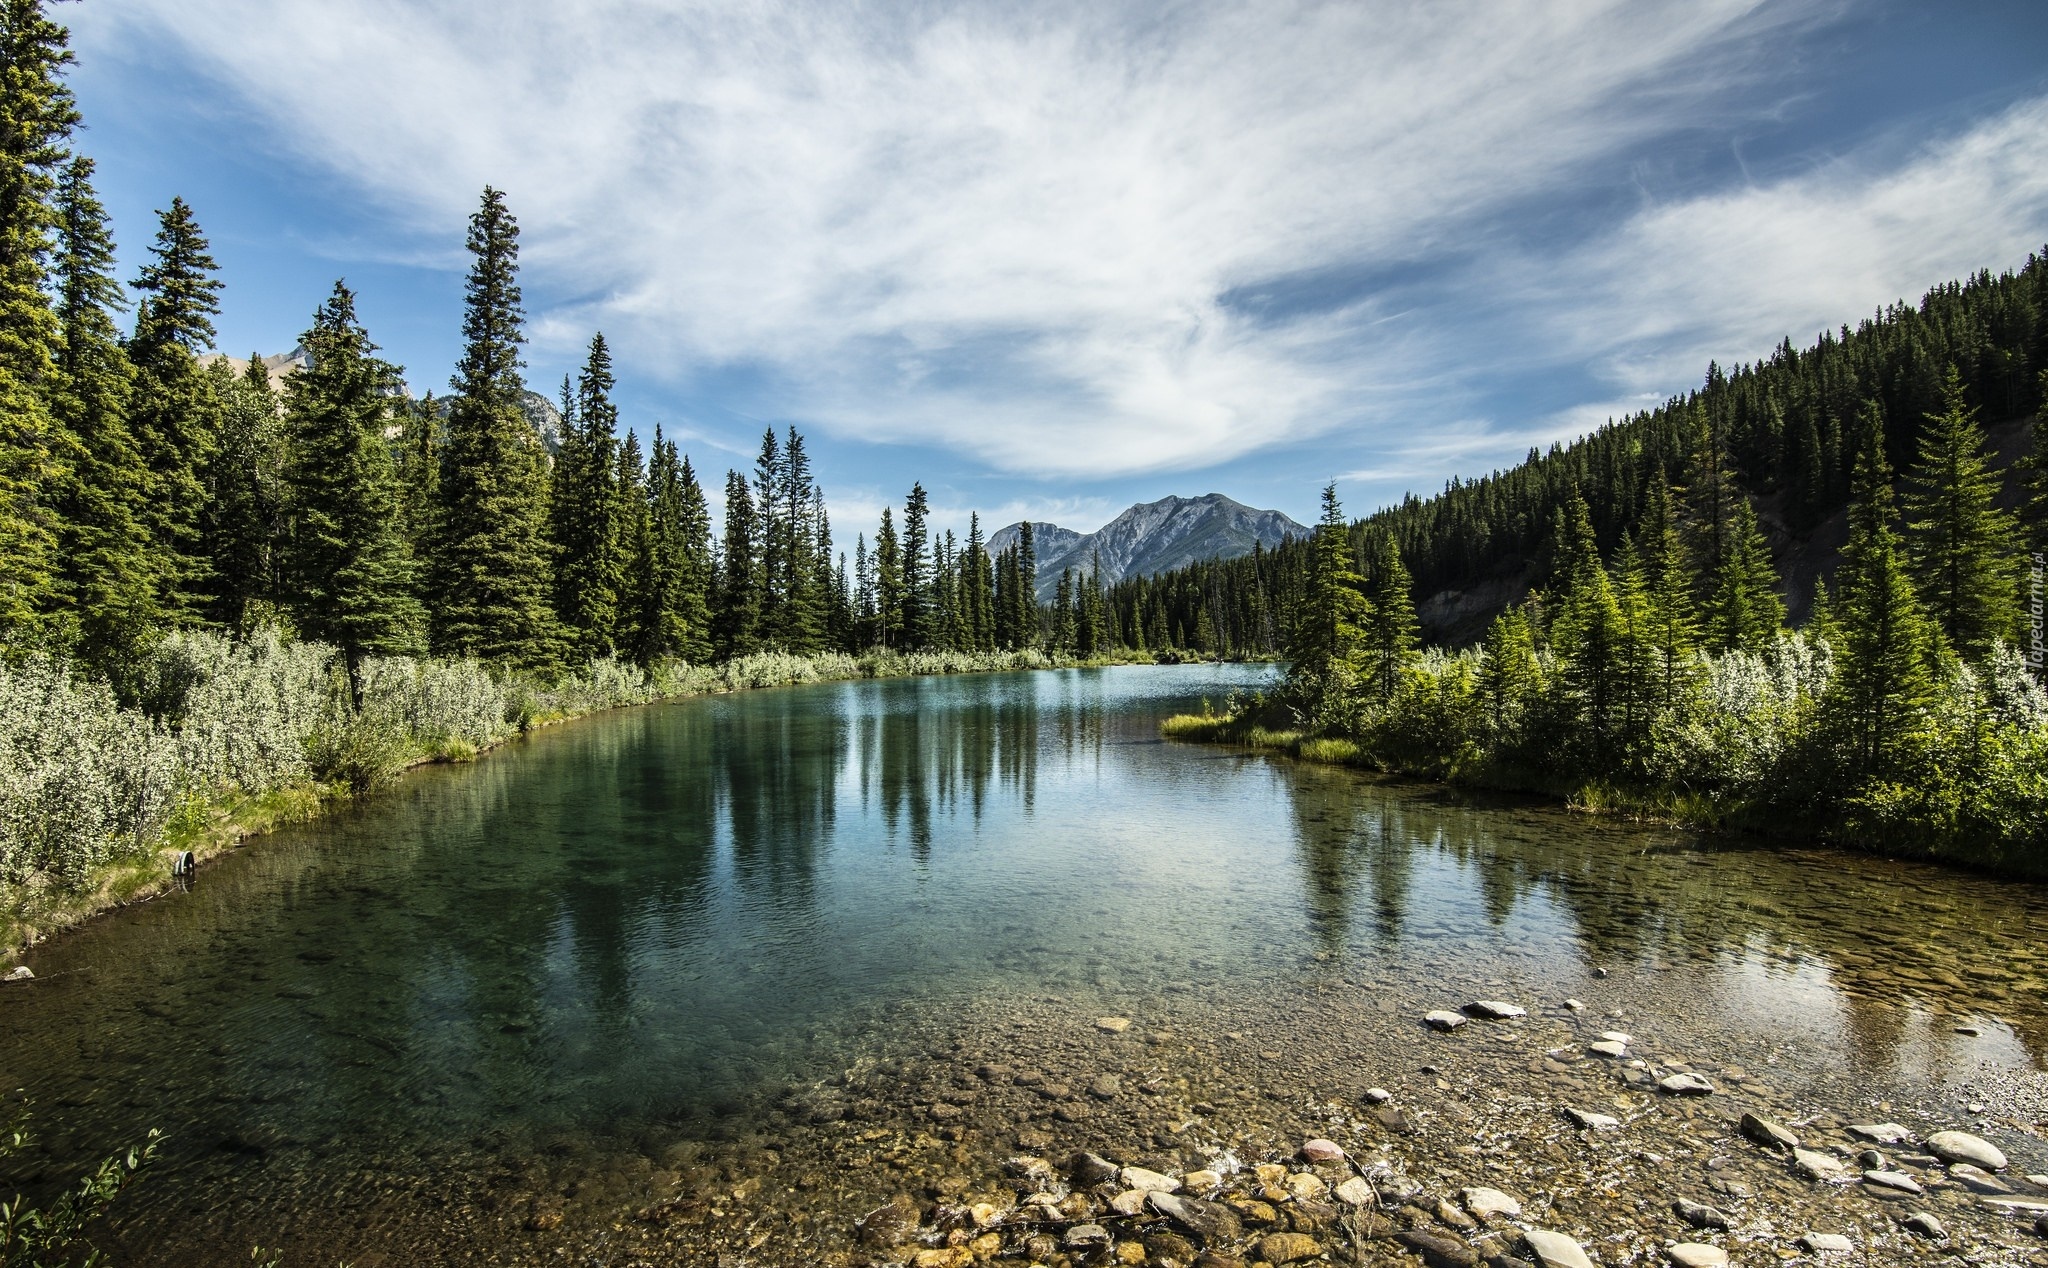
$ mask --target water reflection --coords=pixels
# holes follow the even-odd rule
[[[711,1134],[735,1130],[787,1080],[812,1079],[892,1042],[875,1006],[953,1007],[958,1001],[1047,992],[1198,1017],[1210,1001],[1260,994],[1280,1001],[1316,963],[1358,980],[1438,991],[1510,978],[1544,991],[1595,964],[1667,975],[1674,1002],[1734,1027],[1796,1023],[1812,1054],[1884,1081],[1957,1061],[1956,1020],[1980,1019],[2012,1045],[1966,1048],[1975,1059],[2048,1060],[2047,890],[1880,861],[1724,847],[1516,802],[1470,798],[1222,750],[1159,742],[1157,720],[1262,671],[1195,667],[844,684],[686,702],[561,727],[469,768],[425,771],[360,810],[260,843],[181,894],[108,920],[35,956],[36,986],[0,992],[0,1075],[42,1104],[48,1157],[72,1166],[155,1125],[170,1128],[173,1182],[139,1194],[134,1219],[174,1221],[180,1203],[313,1185],[334,1193],[475,1149],[497,1159],[651,1130]]]

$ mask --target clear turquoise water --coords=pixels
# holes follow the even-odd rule
[[[1568,990],[1597,963],[1671,974],[1673,999],[1711,1024],[1769,1029],[1795,1016],[1806,1053],[1877,1078],[1927,1078],[1981,1061],[2037,1068],[2048,1045],[2043,890],[1873,860],[1721,848],[1509,801],[1483,802],[1156,736],[1159,719],[1271,677],[1263,668],[1197,666],[884,681],[772,690],[622,712],[551,729],[466,767],[429,769],[342,815],[255,842],[182,893],[110,917],[33,955],[36,984],[0,992],[0,1080],[35,1101],[46,1148],[0,1179],[33,1184],[158,1126],[169,1133],[164,1169],[122,1206],[124,1241],[145,1248],[199,1211],[254,1213],[441,1165],[450,1154],[730,1132],[786,1082],[812,1080],[890,1042],[878,1015],[1047,993],[1110,1012],[1174,992],[1191,1009],[1209,995],[1283,991],[1321,975],[1371,976],[1420,999],[1444,983]]]

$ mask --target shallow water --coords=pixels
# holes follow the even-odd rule
[[[1362,982],[1399,1005],[1497,990],[1553,999],[1603,969],[1636,982],[1703,1032],[1753,1037],[1789,1065],[1903,1093],[2048,1065],[2048,889],[1833,853],[1727,848],[1500,798],[1478,800],[1239,752],[1158,741],[1159,718],[1270,678],[1266,669],[1204,666],[914,679],[763,691],[620,712],[543,732],[469,767],[429,769],[340,816],[254,842],[181,893],[114,916],[36,953],[34,985],[0,990],[0,1079],[35,1102],[43,1147],[3,1179],[34,1186],[159,1126],[168,1133],[164,1165],[121,1203],[114,1240],[145,1263],[217,1260],[322,1208],[322,1247],[369,1254],[419,1237],[417,1206],[379,1200],[435,1177],[494,1167],[516,1178],[552,1159],[657,1158],[672,1142],[743,1135],[788,1090],[915,1042],[904,1016],[972,1017],[1010,1001],[1203,1022],[1203,1009]]]

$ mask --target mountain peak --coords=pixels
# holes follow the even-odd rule
[[[1149,576],[1210,558],[1231,558],[1251,553],[1255,545],[1270,549],[1291,536],[1306,536],[1309,530],[1279,511],[1253,509],[1223,494],[1213,492],[1197,497],[1170,496],[1132,506],[1101,528],[1088,534],[1049,523],[1031,522],[1038,565],[1037,588],[1042,598],[1054,593],[1061,572],[1069,568],[1083,575],[1099,566],[1105,586],[1131,576]],[[989,538],[988,548],[993,555],[1015,544],[1022,526],[1014,523],[999,530]]]

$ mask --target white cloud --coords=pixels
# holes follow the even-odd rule
[[[1759,42],[1828,14],[1820,3],[1702,0],[1543,4],[1505,11],[1486,0],[1395,8],[1346,4],[866,6],[791,2],[658,4],[642,1],[211,0],[203,23],[182,0],[132,0],[72,12],[89,56],[180,57],[229,86],[295,158],[328,168],[421,234],[448,238],[485,182],[506,188],[525,228],[528,265],[550,290],[588,297],[542,316],[538,336],[567,347],[602,325],[627,366],[683,376],[740,363],[758,370],[762,412],[873,439],[943,443],[1004,470],[1069,477],[1204,466],[1364,418],[1414,386],[1410,330],[1374,329],[1369,303],[1270,323],[1222,302],[1231,290],[1335,266],[1483,252],[1489,216],[1725,102]]]
[[[1843,0],[1594,0],[1505,7],[1487,0],[1408,6],[1296,3],[844,5],[824,0],[658,3],[648,0],[210,0],[205,23],[181,0],[129,0],[68,10],[85,57],[184,60],[229,88],[292,159],[324,168],[405,227],[392,256],[455,240],[482,184],[505,187],[522,222],[532,292],[576,296],[535,315],[541,347],[570,351],[601,326],[628,373],[687,381],[739,369],[729,408],[874,441],[943,445],[1003,472],[1076,479],[1219,467],[1254,451],[1343,431],[1354,476],[1436,485],[1446,468],[1515,460],[1532,437],[1599,423],[1616,403],[1651,403],[1695,380],[1707,355],[1734,361],[1969,269],[2016,260],[2048,222],[2048,103],[2036,100],[1901,159],[1849,156],[1767,184],[1644,205],[1605,231],[1567,225],[1542,244],[1515,232],[1519,209],[1592,183],[1611,188],[1647,141],[1777,109],[1770,92],[1800,34],[1834,17]],[[1587,366],[1603,381],[1579,407],[1473,424],[1475,382]],[[1369,286],[1276,319],[1226,297],[1420,262],[1432,274],[1415,309]]]

